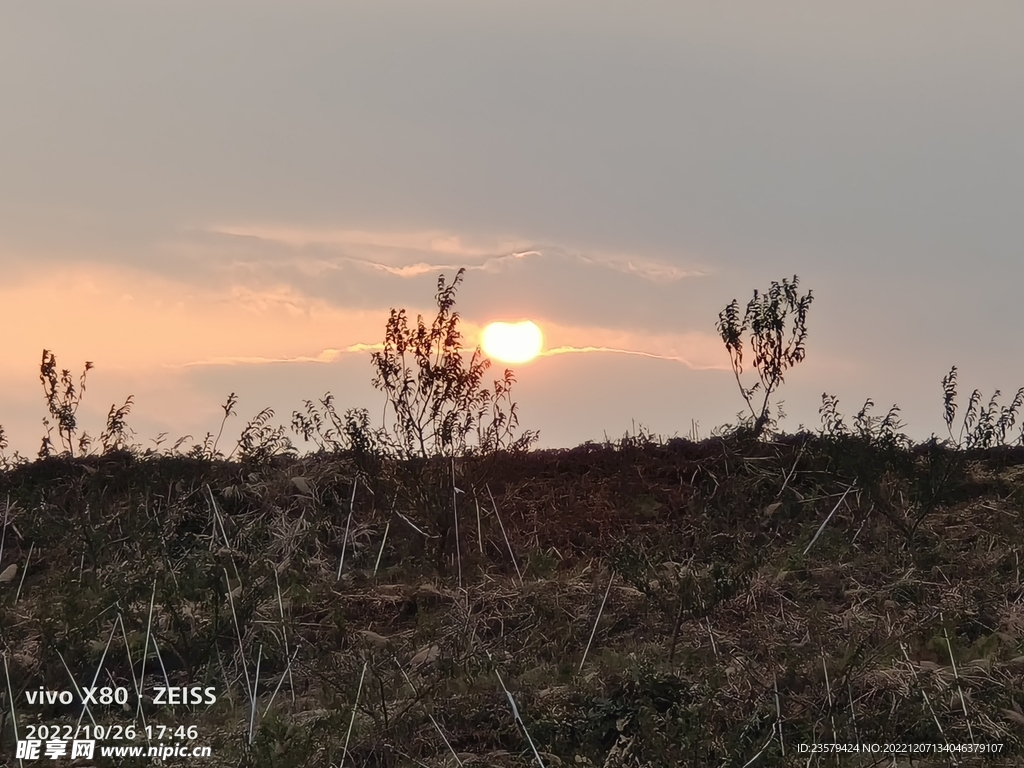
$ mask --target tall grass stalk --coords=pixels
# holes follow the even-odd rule
[[[500,527],[514,567],[521,587],[524,585],[523,577],[518,565],[514,552],[501,518],[494,498],[488,484],[486,487],[496,517]]]
[[[594,623],[593,627],[578,668],[578,672],[582,671],[584,665],[592,643],[607,599],[616,573],[612,571]]]
[[[851,721],[853,726],[855,743],[861,743],[861,741],[857,724],[854,701],[852,694],[852,686],[849,680],[847,680],[848,697],[850,704]]]
[[[142,693],[135,675],[134,661],[132,660],[130,645],[126,628],[121,614],[118,614],[117,620],[120,625],[125,645],[126,656],[128,661],[129,669],[135,692],[137,701],[141,703],[142,697]],[[136,719],[141,718],[144,729],[146,725],[146,720],[144,712],[139,708],[136,713]],[[150,745],[150,739],[147,731],[147,745]]]
[[[79,686],[65,660],[58,649],[56,652],[61,661],[70,680],[79,698],[83,703],[83,713],[88,713],[91,722],[95,726],[96,722],[82,694]],[[81,721],[81,713],[78,721],[79,725]]]
[[[814,536],[802,553],[805,557],[814,544],[818,539],[835,513],[846,497],[856,486],[856,484],[847,487],[837,503],[818,529]]]
[[[34,549],[34,543],[33,541],[27,554],[25,564],[15,597],[14,602],[17,603],[21,594],[25,578],[27,574],[29,566]]]
[[[336,581],[340,581],[345,558],[350,529],[353,513],[356,490],[358,482],[357,476],[353,481],[349,508],[343,540],[343,545],[336,578]]]
[[[10,707],[10,711],[12,722],[12,726],[16,743],[19,739],[15,702],[10,677],[6,650],[3,657],[5,676],[8,694],[8,700]],[[18,757],[19,766],[23,766],[23,760]]]
[[[907,664],[910,669],[915,681],[920,688],[925,703],[944,742],[948,745],[949,741],[942,727],[936,712],[921,682],[916,669],[909,656],[905,643],[900,641],[900,647]],[[950,754],[953,759],[954,764],[958,764],[952,752]]]
[[[496,667],[495,674],[508,700],[514,721],[522,731],[529,745],[540,768],[545,768],[544,764],[536,747],[521,717],[514,699],[511,693],[505,685]],[[491,658],[491,653],[487,651],[488,658]]]
[[[445,744],[451,752],[456,762],[459,766],[463,766],[464,764],[455,751],[441,728],[432,714],[428,714],[429,718],[438,732]]]
[[[482,535],[481,512],[479,502],[475,490],[473,492],[476,515],[478,539],[478,548],[480,555],[484,554]]]
[[[253,740],[255,719],[256,715],[259,673],[262,655],[262,643],[259,648],[254,680],[251,695],[251,699],[250,720],[248,734],[248,744],[252,746]]]
[[[943,630],[954,676],[957,686],[960,702],[964,713],[970,739],[973,745],[975,742],[974,734],[966,704],[962,686],[958,672],[955,659],[948,632],[942,615],[940,612],[940,620],[943,624]]]
[[[364,661],[364,663],[351,713],[350,723],[347,732],[342,754],[341,762],[339,764],[339,768],[343,768],[345,761],[348,756],[348,749],[360,698],[363,687],[365,675],[368,667],[368,661]]]
[[[163,675],[165,683],[170,688],[170,682],[166,667],[162,659],[156,635],[153,635],[152,639],[155,653]]]
[[[282,631],[283,645],[286,658],[289,656],[289,648],[286,621],[283,608],[283,603],[277,570],[275,567],[274,573],[277,601],[282,624]],[[286,670],[289,680],[292,702],[294,706],[295,700],[295,687],[291,669],[291,662],[289,661],[287,665]],[[279,682],[278,688],[281,686]]]
[[[246,686],[246,692],[252,700],[252,686],[249,678],[243,640],[240,626],[234,604],[230,579],[225,567],[224,572],[230,608],[239,644],[239,652],[241,657]]]
[[[386,543],[390,527],[391,520],[389,519],[386,524],[385,529],[374,567],[373,576],[377,576],[382,556]]]
[[[151,635],[153,613],[155,602],[156,579],[154,579],[149,607],[145,640],[138,682],[136,686],[137,690],[144,686],[145,664],[148,657],[148,648]],[[138,698],[137,714],[142,712],[142,698]]]
[[[834,702],[824,653],[821,653],[821,660],[826,688],[829,710],[829,714],[832,732],[832,739],[833,743],[838,743],[838,739],[836,729],[834,713]]]
[[[286,664],[286,670],[281,676],[273,692],[263,713],[262,717],[265,718],[271,707],[275,698],[281,687],[286,676],[291,682],[292,670],[292,664],[297,656],[298,648],[296,648],[288,658]],[[294,684],[290,682],[292,686],[292,702],[294,706]]]
[[[457,493],[462,491],[456,487],[455,466],[454,457],[451,461],[452,495],[452,509],[454,521],[454,530],[456,550],[457,569],[458,579],[458,587],[461,592],[463,585],[461,551],[457,505]]]
[[[770,744],[773,737],[769,736],[765,743],[755,755],[743,765],[743,768],[749,768],[749,766],[753,765],[767,749]],[[807,764],[809,766],[814,755],[812,752]]]
[[[3,524],[0,528],[0,564],[2,564],[6,532],[8,522],[10,507],[10,497],[8,493],[6,500]]]

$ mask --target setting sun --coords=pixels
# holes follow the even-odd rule
[[[522,363],[532,360],[540,353],[543,343],[543,336],[539,327],[533,321],[522,321],[516,323],[494,322],[484,327],[481,338],[481,344],[485,353],[491,358],[508,363]]]

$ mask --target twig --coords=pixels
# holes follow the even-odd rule
[[[784,482],[777,495],[776,499],[780,498],[787,486],[795,471],[801,457],[806,447],[806,442],[801,446],[790,472],[784,477]]]
[[[497,669],[495,669],[495,673],[502,688],[505,693],[511,709],[514,720],[523,732],[535,757],[540,768],[545,768],[544,764],[537,749],[532,740],[521,717],[511,693],[505,685]],[[487,656],[491,657],[489,651]]]
[[[612,571],[601,603],[591,633],[577,672],[581,672],[588,654],[598,626],[615,574],[616,572]]]
[[[299,648],[296,648],[288,659],[286,665],[286,671],[281,676],[277,685],[270,698],[262,716],[264,719],[271,708],[273,702],[283,683],[285,677],[291,678],[292,673],[291,670],[292,662],[296,659]],[[294,689],[292,693],[294,704]]]
[[[803,552],[803,555],[806,556],[823,531],[834,514],[845,499],[849,492],[855,488],[855,484],[848,487],[830,513],[821,525],[812,539]]]

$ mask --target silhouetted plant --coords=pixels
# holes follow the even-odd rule
[[[819,412],[821,423],[821,436],[833,438],[849,435],[849,430],[845,423],[844,418],[838,409],[838,397],[823,392],[821,405]]]
[[[269,422],[275,416],[272,408],[265,408],[243,428],[237,446],[227,458],[231,459],[237,449],[241,461],[256,464],[267,464],[276,456],[296,454],[296,450],[288,437],[283,426],[272,426]]]
[[[194,445],[186,454],[190,457],[205,460],[212,460],[218,458],[223,458],[223,454],[217,448],[227,419],[235,413],[234,409],[237,402],[237,395],[233,391],[221,407],[224,413],[218,433],[215,438],[209,431],[205,437],[203,443]]]
[[[350,451],[361,453],[369,453],[379,446],[380,438],[370,426],[368,410],[351,408],[339,415],[335,408],[333,395],[329,392],[316,403],[305,399],[303,411],[294,411],[291,424],[293,432],[302,436],[304,442],[313,442],[320,453],[340,453]]]
[[[798,293],[799,279],[795,274],[792,281],[773,282],[769,290],[762,295],[756,288],[741,317],[738,301],[734,299],[720,314],[716,327],[726,346],[737,384],[750,412],[753,436],[758,437],[773,424],[770,409],[770,397],[784,381],[784,372],[805,358],[806,318],[813,297],[811,290],[801,297]],[[744,342],[743,337],[749,332],[749,344],[754,356],[752,363],[760,379],[749,388],[742,383]]]
[[[904,426],[899,417],[900,409],[895,403],[884,416],[873,416],[869,412],[874,406],[873,399],[867,398],[862,407],[854,417],[852,429],[846,425],[844,418],[838,409],[838,397],[823,392],[822,405],[819,409],[821,420],[821,436],[834,438],[852,435],[863,438],[875,445],[909,446],[911,441],[901,430]]]
[[[0,472],[9,469],[18,464],[20,458],[17,452],[11,457],[8,457],[5,452],[9,445],[8,439],[5,431],[2,425],[0,425]]]
[[[86,361],[77,389],[69,370],[63,369],[58,376],[55,355],[44,348],[40,366],[40,377],[50,417],[43,417],[43,424],[46,431],[38,455],[43,458],[53,455],[56,450],[52,440],[53,425],[50,419],[55,423],[59,440],[65,454],[73,456],[77,426],[76,414],[85,390],[87,372],[93,368],[93,362]],[[80,452],[85,452],[91,440],[84,433],[78,440]]]
[[[101,433],[100,440],[104,453],[121,450],[126,450],[130,448],[129,435],[136,434],[127,425],[127,417],[133,404],[133,396],[129,395],[123,405],[119,407],[112,404],[108,413],[105,430]]]
[[[1009,405],[1000,406],[998,400],[1001,395],[1000,390],[995,390],[987,405],[982,405],[982,392],[976,388],[971,394],[957,436],[952,435],[957,408],[957,369],[954,365],[942,381],[944,400],[944,418],[951,441],[956,447],[968,449],[979,448],[983,449],[1008,444],[1008,438],[1024,403],[1024,387],[1020,388]],[[1024,445],[1024,430],[1016,440]]]
[[[478,346],[467,361],[463,353],[462,336],[458,328],[460,317],[454,309],[456,291],[466,270],[460,269],[449,284],[443,274],[439,276],[436,295],[437,315],[429,326],[420,315],[412,328],[405,309],[392,309],[387,323],[383,350],[371,355],[376,372],[372,384],[386,395],[386,414],[389,410],[393,420],[388,434],[390,451],[403,458],[452,457],[475,451],[486,452],[506,448],[526,448],[537,438],[534,432],[526,432],[513,440],[513,434],[518,426],[518,416],[510,392],[515,379],[509,369],[491,390],[481,383],[490,363]],[[477,440],[475,447],[469,444],[469,438],[475,431]]]
[[[911,441],[902,430],[905,426],[900,418],[900,407],[894,403],[884,416],[873,416],[868,413],[870,409],[874,407],[874,403],[869,397],[854,418],[854,423],[857,433],[874,444],[879,445],[909,447]]]

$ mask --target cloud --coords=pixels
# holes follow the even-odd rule
[[[357,353],[377,351],[383,349],[383,344],[376,344],[356,343],[342,349],[326,349],[316,356],[291,356],[277,357],[255,356],[227,356],[215,357],[183,363],[181,367],[208,366],[245,365],[275,364],[282,363],[333,363],[344,355]]]
[[[209,233],[282,245],[303,250],[343,249],[347,253],[313,257],[306,255],[295,262],[305,271],[312,272],[342,269],[345,264],[355,264],[405,278],[464,267],[471,271],[498,272],[510,264],[528,258],[555,258],[629,274],[653,281],[674,281],[708,274],[707,269],[685,268],[641,255],[593,252],[584,253],[558,245],[542,245],[535,242],[509,238],[471,239],[440,231],[410,232],[241,226],[214,226],[207,229]],[[427,258],[436,255],[458,258],[444,260]]]
[[[70,267],[37,269],[0,286],[0,305],[7,330],[0,370],[22,373],[37,366],[41,349],[53,349],[60,358],[95,360],[106,369],[155,370],[213,360],[259,360],[320,359],[333,350],[339,354],[367,350],[381,334],[384,311],[358,310],[338,306],[325,299],[310,297],[288,284],[215,286],[160,276],[132,268],[93,264]]]
[[[492,239],[486,242],[470,243],[463,237],[436,230],[412,231],[382,231],[246,226],[224,226],[218,225],[207,228],[208,232],[276,243],[299,248],[314,245],[369,248],[396,253],[407,252],[433,253],[466,258],[478,258],[490,256],[496,253],[520,251],[528,248],[529,243],[521,240],[507,239]]]
[[[571,354],[605,353],[638,356],[682,363],[693,369],[706,370],[712,369],[716,370],[724,368],[718,365],[697,365],[683,357],[636,350],[623,349],[599,346],[576,347],[570,346],[563,346],[543,351],[540,356],[544,357]]]

